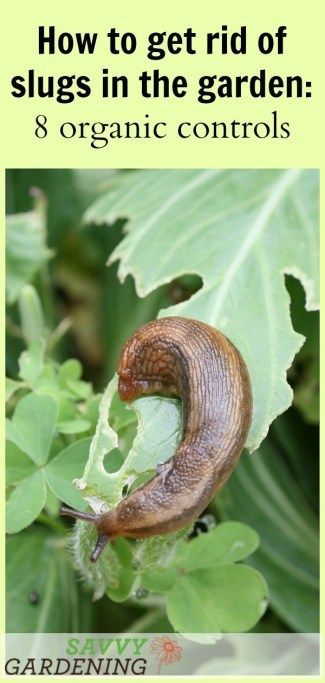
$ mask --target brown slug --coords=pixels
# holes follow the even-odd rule
[[[246,366],[239,352],[226,336],[209,325],[195,320],[178,317],[165,317],[142,326],[123,346],[118,368],[120,398],[129,401],[145,394],[159,394],[181,397],[183,408],[183,436],[175,455],[164,463],[158,465],[156,476],[120,502],[117,507],[102,514],[82,513],[65,507],[61,507],[61,513],[87,521],[95,525],[98,532],[98,541],[90,560],[95,562],[108,541],[117,536],[133,537],[138,539],[174,531],[194,521],[206,507],[215,493],[226,481],[233,470],[243,448],[251,422],[252,408],[251,386]]]

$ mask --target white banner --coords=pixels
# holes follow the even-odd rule
[[[235,634],[202,634],[148,633],[112,634],[94,633],[62,634],[7,634],[5,638],[3,672],[7,676],[16,675],[121,675],[298,675],[320,675],[320,634],[263,634],[257,633]]]

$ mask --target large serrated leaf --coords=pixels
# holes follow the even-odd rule
[[[282,170],[218,170],[156,170],[126,174],[119,179],[117,189],[102,196],[86,213],[85,220],[100,223],[111,223],[121,217],[127,218],[126,236],[113,252],[110,262],[119,260],[119,277],[123,281],[129,273],[134,277],[138,294],[143,297],[162,284],[186,273],[196,273],[204,279],[202,289],[189,300],[163,311],[163,315],[182,315],[205,321],[223,331],[240,349],[248,366],[253,386],[254,414],[247,445],[253,451],[264,438],[273,419],[290,405],[293,393],[286,381],[286,372],[304,339],[293,330],[290,319],[289,298],[284,281],[284,274],[289,273],[300,279],[306,291],[306,309],[317,309],[318,199],[318,175],[316,171]]]

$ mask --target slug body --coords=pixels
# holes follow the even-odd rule
[[[100,515],[81,513],[64,507],[61,512],[92,522],[98,528],[99,539],[91,559],[95,561],[108,540],[118,536],[142,538],[174,531],[190,523],[200,515],[216,492],[226,481],[236,464],[244,445],[251,422],[252,400],[250,381],[246,366],[240,354],[229,339],[209,325],[194,320],[178,317],[168,317],[145,324],[127,341],[122,350],[118,369],[120,397],[124,400],[129,401],[145,394],[160,394],[181,397],[183,408],[183,437],[175,455],[166,462],[158,466],[156,476],[123,500],[116,508]]]

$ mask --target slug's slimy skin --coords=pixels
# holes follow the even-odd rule
[[[68,508],[62,508],[62,513],[89,521],[97,527],[99,539],[91,559],[95,562],[108,540],[118,536],[142,538],[174,531],[192,522],[202,513],[217,490],[225,483],[235,466],[245,443],[251,421],[252,409],[251,387],[247,368],[240,354],[230,340],[212,327],[199,321],[178,317],[167,317],[145,324],[127,341],[122,350],[118,369],[120,397],[124,400],[129,401],[145,394],[161,394],[181,397],[183,406],[183,437],[175,455],[166,462],[158,466],[156,476],[120,502],[116,508],[100,515],[77,512]]]

